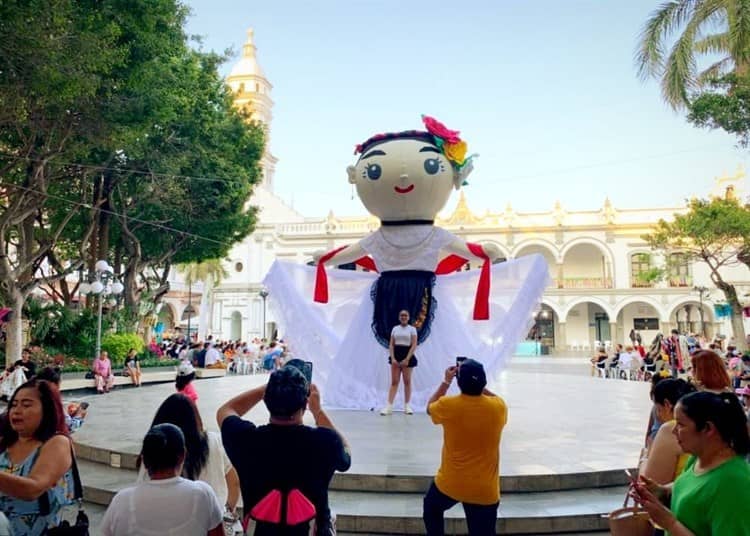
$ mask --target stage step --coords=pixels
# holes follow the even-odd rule
[[[627,475],[623,469],[603,470],[577,473],[549,474],[503,475],[500,480],[502,493],[517,492],[546,492],[618,486],[627,484]],[[420,475],[398,474],[389,475],[357,473],[355,469],[345,473],[335,473],[329,489],[342,491],[395,492],[404,493],[425,493],[432,481],[434,475]],[[79,459],[95,462],[113,467],[135,470],[137,455],[126,452],[121,452],[89,446],[81,443],[76,443],[76,452]]]
[[[553,534],[579,532],[601,531],[607,529],[607,522],[602,516],[622,504],[626,488],[618,486],[577,490],[531,493],[503,493],[497,528],[499,534]],[[361,534],[424,534],[421,516],[422,506],[422,493],[388,493],[364,491],[330,491],[331,508],[336,512],[338,531]],[[79,466],[84,487],[85,501],[106,506],[117,491],[135,482],[135,472],[127,469],[119,469],[80,459]],[[446,513],[446,528],[448,534],[467,534],[462,508],[458,505]]]

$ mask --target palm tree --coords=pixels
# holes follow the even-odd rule
[[[750,61],[750,0],[668,0],[661,4],[650,16],[641,32],[635,58],[639,75],[642,79],[657,78],[661,80],[662,92],[665,101],[676,110],[689,105],[690,93],[721,76],[734,72],[739,75],[746,74]],[[698,73],[696,56],[707,56],[718,60]],[[668,40],[681,31],[676,38],[667,55]]]
[[[186,283],[191,287],[197,282],[203,282],[204,288],[201,297],[199,322],[198,329],[198,338],[203,340],[207,328],[208,312],[208,306],[210,302],[210,296],[211,290],[219,285],[224,278],[228,277],[229,273],[224,267],[222,263],[222,259],[210,259],[199,262],[182,264],[177,266],[177,271],[183,275]]]
[[[222,259],[210,259],[200,262],[196,262],[177,265],[177,271],[183,275],[186,283],[190,285],[194,284],[199,281],[204,283],[207,287],[215,287],[219,285],[223,279],[229,275],[222,263]]]

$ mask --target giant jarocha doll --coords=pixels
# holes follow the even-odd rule
[[[357,162],[347,168],[347,175],[367,210],[379,219],[382,226],[359,241],[316,256],[317,267],[276,261],[265,280],[275,314],[286,339],[292,341],[295,356],[315,362],[316,383],[324,383],[328,406],[356,409],[371,409],[383,403],[390,375],[385,360],[391,330],[398,322],[399,311],[407,310],[418,335],[420,370],[412,376],[413,406],[420,410],[447,367],[463,354],[483,362],[489,375],[500,371],[527,328],[548,280],[547,267],[542,257],[534,255],[492,265],[500,250],[492,243],[472,244],[435,225],[435,218],[448,200],[452,191],[462,187],[473,169],[473,157],[467,156],[467,144],[459,135],[431,117],[422,116],[426,129],[377,134],[356,147]],[[370,271],[339,270],[331,267],[354,262]],[[458,271],[466,262],[482,262],[480,270]]]

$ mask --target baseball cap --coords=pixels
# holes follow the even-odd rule
[[[182,361],[178,367],[177,372],[177,376],[187,376],[195,372],[195,370],[191,363],[187,361]]]
[[[465,394],[476,395],[481,394],[487,383],[486,376],[483,366],[480,362],[472,359],[467,359],[461,363],[458,369],[457,380],[461,392]]]

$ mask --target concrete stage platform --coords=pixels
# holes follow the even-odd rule
[[[509,420],[501,442],[501,483],[503,491],[498,528],[504,533],[541,534],[602,530],[607,524],[600,516],[622,503],[626,479],[623,470],[636,465],[650,409],[647,383],[591,378],[585,358],[516,358],[491,388],[505,399],[509,407]],[[330,411],[333,422],[351,443],[353,463],[349,472],[336,477],[332,487],[332,505],[339,513],[339,529],[344,532],[418,534],[422,531],[420,515],[421,498],[439,464],[442,440],[441,431],[423,412],[410,416],[398,413],[386,418],[375,412]],[[86,395],[75,398],[92,403],[86,423],[74,436],[82,463],[88,500],[106,505],[113,493],[134,479],[133,467],[140,443],[160,402],[175,390],[171,383],[139,388],[123,388],[106,395]],[[206,429],[216,430],[215,413],[219,405],[236,394],[267,380],[265,375],[249,375],[197,381],[195,385],[200,397],[198,404]],[[450,533],[466,533],[460,508],[449,511]],[[267,422],[268,414],[262,404],[245,417],[257,423]]]

